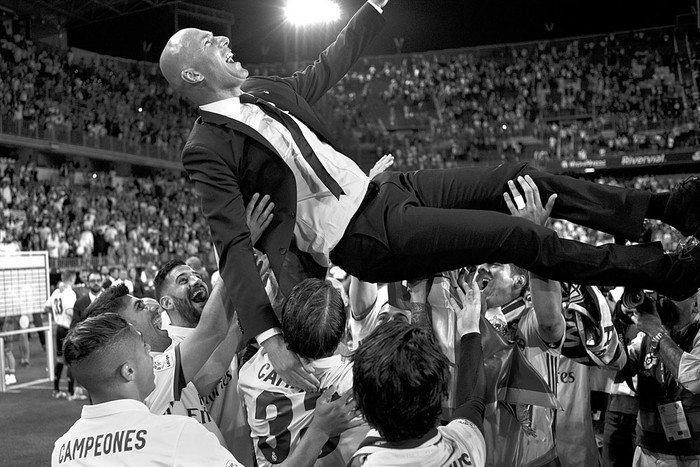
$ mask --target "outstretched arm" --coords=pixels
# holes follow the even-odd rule
[[[548,344],[560,343],[564,335],[565,323],[562,313],[562,303],[561,286],[559,282],[549,280],[538,275],[530,273],[530,288],[534,310],[537,319],[539,336]],[[557,195],[551,195],[544,207],[542,204],[538,188],[530,176],[517,177],[524,196],[524,202],[513,181],[508,182],[511,193],[503,193],[506,203],[513,216],[522,217],[544,226],[553,208]]]
[[[550,280],[530,272],[530,288],[533,308],[537,319],[538,331],[539,336],[549,345],[559,344],[564,337],[565,325],[565,321],[562,314],[562,297],[561,286],[559,282]]]
[[[224,281],[219,281],[214,287],[203,309],[198,325],[189,337],[180,343],[181,365],[185,382],[193,381],[197,385],[196,376],[204,366],[226,335],[234,314],[232,308],[224,307]],[[201,394],[209,394],[206,387],[196,387]],[[218,376],[222,376],[223,370]]]
[[[377,298],[377,284],[362,281],[351,275],[350,281],[349,294],[350,305],[352,316],[355,320],[360,321],[362,320],[371,312],[375,305]]]
[[[453,414],[453,419],[462,418],[470,420],[483,434],[483,421],[485,406],[485,380],[483,368],[483,358],[479,325],[481,313],[481,292],[476,281],[476,275],[472,272],[463,285],[466,289],[466,292],[457,286],[457,292],[462,303],[461,307],[451,298],[451,305],[457,313],[457,331],[460,337],[460,352],[456,374],[457,382],[457,407]]]
[[[389,0],[373,0],[363,5],[339,34],[337,38],[327,49],[323,51],[315,62],[302,71],[296,72],[292,77],[282,79],[287,83],[312,106],[333,86],[346,74],[359,58],[369,43],[373,40],[384,25],[384,20],[379,11],[387,4]]]
[[[273,365],[282,378],[291,385],[304,390],[313,390],[319,381],[304,370],[298,358],[286,348],[281,337],[270,330],[279,328],[279,324],[259,276],[252,244],[250,230],[246,224],[247,216],[237,177],[227,161],[231,156],[224,156],[232,150],[225,145],[217,146],[217,141],[225,140],[225,134],[215,134],[221,130],[202,126],[197,140],[211,144],[211,148],[201,144],[188,144],[183,152],[183,163],[201,198],[203,212],[209,224],[216,251],[220,254],[219,264],[222,281],[225,285],[228,310],[237,310],[240,323],[246,339],[257,338],[259,342],[268,352]],[[191,377],[201,368],[200,364],[190,376]],[[227,330],[228,326],[224,325],[218,331]],[[251,157],[257,155],[250,149]]]

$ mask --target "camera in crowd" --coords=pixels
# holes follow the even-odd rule
[[[621,304],[625,307],[629,309],[635,309],[644,304],[645,300],[656,300],[657,296],[655,292],[650,291],[646,291],[642,289],[626,287],[620,299]]]

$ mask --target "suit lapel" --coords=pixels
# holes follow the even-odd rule
[[[292,94],[293,100],[289,98],[289,92],[276,92],[277,87],[275,82],[265,82],[265,88],[273,89],[270,91],[256,87],[243,90],[256,97],[272,103],[280,109],[287,111],[302,122],[313,131],[326,143],[335,147],[333,141],[324,124],[320,121],[307,102],[300,96],[295,93]]]
[[[232,130],[239,133],[242,133],[251,138],[254,139],[262,144],[274,153],[280,155],[277,151],[262,134],[251,127],[243,123],[236,120],[216,113],[206,111],[200,109],[199,111],[202,121],[217,125],[223,125]]]

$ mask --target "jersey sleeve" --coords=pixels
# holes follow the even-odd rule
[[[471,465],[482,466],[486,464],[486,446],[484,436],[475,424],[469,420],[460,418],[452,421],[445,427],[441,428],[443,435],[452,439],[460,446],[463,451],[467,453],[471,459]]]
[[[561,354],[561,349],[564,342],[563,338],[558,342],[552,345],[543,340],[538,331],[538,325],[537,316],[532,308],[521,320],[519,324],[519,328],[525,343],[529,347],[535,347],[553,356],[557,356]]]
[[[63,292],[62,297],[62,302],[64,311],[71,310],[73,309],[77,300],[77,295],[72,289],[68,288]]]
[[[151,413],[159,415],[167,414],[174,402],[180,400],[184,379],[182,375],[182,371],[179,348],[179,344],[170,348],[164,352],[153,357],[153,365],[155,381],[155,388],[146,398],[145,403],[148,407]]]

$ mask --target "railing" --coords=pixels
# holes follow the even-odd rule
[[[15,120],[8,117],[0,118],[0,135],[4,134],[31,139],[48,144],[49,149],[57,149],[59,144],[65,144],[91,150],[95,149],[120,154],[127,154],[151,160],[156,160],[168,163],[177,162],[182,148],[174,145],[168,145],[164,147],[159,147],[153,144],[125,140],[110,136],[103,136],[93,135],[87,132],[74,130],[66,125],[42,124],[35,122],[27,122],[23,120]],[[0,109],[3,114],[7,115],[6,109]],[[70,152],[69,148],[65,148],[64,152]],[[131,163],[139,160],[131,159]],[[155,165],[151,163],[147,165]]]
[[[100,267],[105,265],[110,266],[117,264],[123,265],[132,265],[138,267],[144,267],[150,264],[154,264],[158,267],[171,259],[187,259],[170,253],[163,253],[161,254],[149,254],[133,255],[122,258],[117,258],[113,255],[82,257],[71,257],[49,258],[49,266],[52,271],[73,270],[99,270]],[[206,262],[206,257],[201,259]]]

